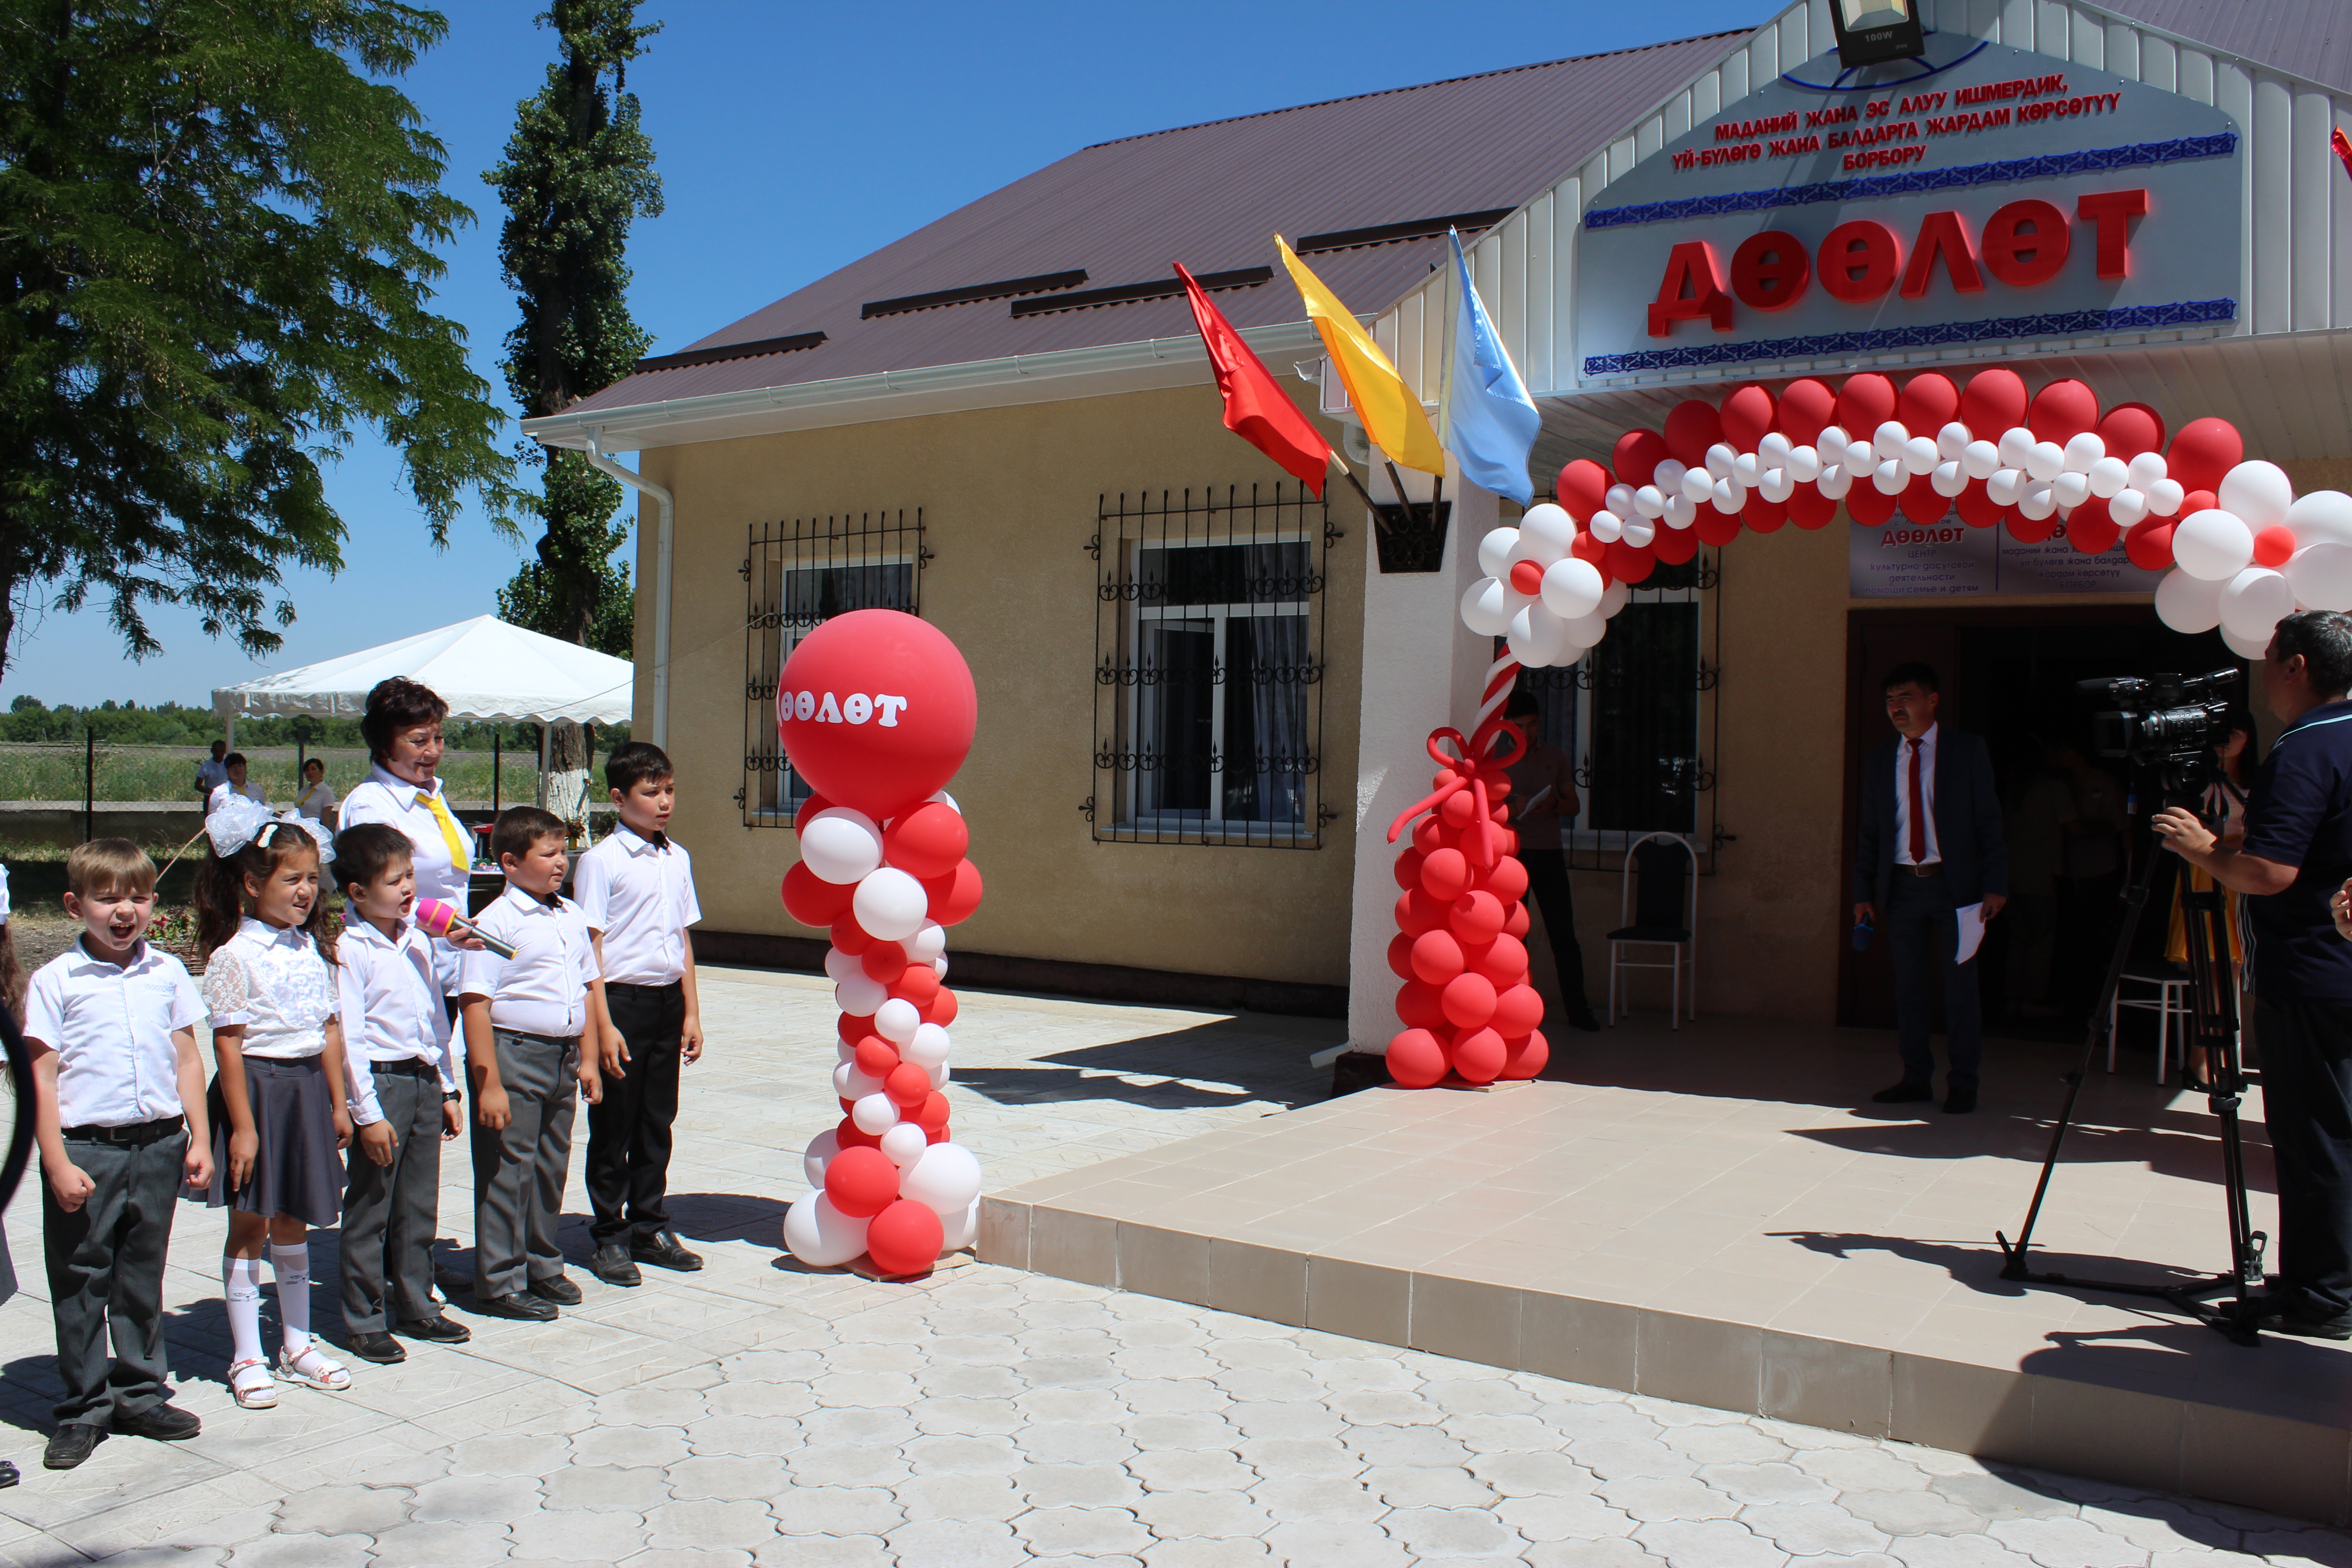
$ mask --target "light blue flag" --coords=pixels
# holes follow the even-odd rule
[[[1454,454],[1465,478],[1527,507],[1533,499],[1528,463],[1542,418],[1498,337],[1475,288],[1456,232],[1448,231],[1459,293],[1443,400],[1446,447]]]

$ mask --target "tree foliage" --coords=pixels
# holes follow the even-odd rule
[[[519,295],[522,321],[507,337],[504,375],[526,418],[551,415],[622,378],[651,343],[627,310],[626,240],[634,219],[661,212],[661,186],[635,96],[625,89],[625,69],[658,26],[636,25],[635,0],[557,0],[541,20],[558,35],[559,54],[540,93],[522,102],[501,165],[486,174],[508,209],[499,246],[504,276]],[[574,453],[547,450],[541,496],[532,504],[545,526],[536,555],[499,594],[501,617],[532,629],[629,658],[634,617],[627,572],[609,561],[629,532],[613,521],[623,489]]]
[[[446,31],[440,14],[388,0],[0,0],[0,666],[14,650],[19,614],[45,595],[61,610],[98,599],[134,658],[161,651],[145,613],[155,603],[190,605],[209,636],[230,635],[256,657],[276,650],[296,611],[280,588],[285,563],[336,571],[345,527],[326,500],[318,463],[370,426],[395,449],[436,545],[472,489],[503,527],[515,498],[488,387],[467,367],[462,328],[429,310],[440,246],[473,215],[439,188],[446,154],[411,101],[389,83]]]

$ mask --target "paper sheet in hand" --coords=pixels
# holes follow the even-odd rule
[[[1985,931],[1985,917],[1982,902],[1957,908],[1957,950],[1955,963],[1961,965],[1969,963],[1978,952]]]

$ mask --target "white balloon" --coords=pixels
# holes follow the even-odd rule
[[[928,801],[944,804],[961,816],[961,806],[948,792],[942,790],[934,793]]]
[[[1671,497],[1680,491],[1683,479],[1688,471],[1682,463],[1670,458],[1660,461],[1654,471],[1653,483],[1664,495]]]
[[[2259,531],[2284,521],[2295,498],[2292,483],[2287,475],[2274,464],[2260,460],[2242,462],[2226,473],[2217,491],[2218,507],[2240,517],[2252,531]]]
[[[837,982],[865,973],[859,958],[845,952],[836,946],[829,946],[823,962],[824,970],[828,978]]]
[[[1898,495],[1907,486],[1910,476],[1901,461],[1890,459],[1878,463],[1871,472],[1873,486],[1883,494]]]
[[[2030,521],[2041,521],[2051,517],[2057,508],[2057,500],[2051,483],[2042,481],[2030,481],[2023,489],[2017,505],[2021,516]]]
[[[1670,528],[1687,529],[1695,523],[1696,515],[1696,504],[1683,495],[1676,493],[1668,499],[1663,517]]]
[[[1968,426],[1956,420],[1948,423],[1940,429],[1935,438],[1939,458],[1946,460],[1957,460],[1962,458],[1966,450],[1972,443],[1972,436]]]
[[[1930,477],[1930,485],[1936,493],[1946,498],[1956,498],[1965,490],[1968,483],[1968,477],[1957,460],[1947,460],[1937,465]]]
[[[2074,436],[2063,447],[2063,469],[2069,472],[2087,473],[2093,464],[2106,457],[2104,440],[2095,431],[2084,431]]]
[[[1758,455],[1753,453],[1742,453],[1733,460],[1730,478],[1747,488],[1753,489],[1758,485],[1763,468]]]
[[[2026,465],[2026,458],[2037,443],[2031,430],[2023,426],[2011,426],[1998,438],[1997,449],[2000,459],[2000,467],[2023,469]]]
[[[830,807],[817,813],[798,833],[801,858],[814,875],[836,885],[857,882],[883,862],[882,834],[870,817],[845,807]]]
[[[942,1255],[971,1247],[976,1241],[980,1201],[976,1199],[959,1214],[943,1217]]]
[[[1622,535],[1623,521],[1611,510],[1603,509],[1594,512],[1587,521],[1587,531],[1595,538],[1604,543],[1615,542]]]
[[[1561,618],[1538,603],[1515,614],[1505,637],[1511,652],[1524,666],[1541,668],[1556,663],[1568,648]]]
[[[1625,520],[1622,537],[1629,545],[1638,548],[1649,545],[1655,536],[1655,523],[1649,519],[1638,516]]]
[[[836,1036],[837,1062],[849,1062],[855,1059],[855,1047],[847,1041],[842,1040]]]
[[[1733,465],[1738,454],[1728,443],[1717,442],[1708,448],[1704,464],[1712,478],[1718,479],[1733,477]]]
[[[885,866],[867,874],[857,885],[852,907],[860,928],[882,941],[900,942],[919,931],[927,920],[929,895],[922,884],[906,871]]]
[[[2267,658],[2270,636],[2266,634],[2260,637],[2245,637],[2225,625],[2221,627],[2221,635],[2226,646],[2241,657],[2253,660]]]
[[[2165,478],[2168,471],[2166,459],[2160,452],[2149,451],[2134,456],[2127,463],[2127,485],[2145,493],[2158,481]]]
[[[1470,630],[1483,636],[1500,636],[1507,625],[1509,609],[1506,602],[1506,587],[1499,578],[1491,576],[1479,579],[1465,591],[1460,606],[1462,620]]]
[[[1545,571],[1541,594],[1543,605],[1565,622],[1591,613],[1599,603],[1606,585],[1599,570],[1588,561],[1571,558],[1556,563]]]
[[[1774,468],[1763,471],[1759,477],[1758,492],[1769,502],[1776,504],[1786,502],[1794,493],[1796,482],[1786,468]]]
[[[2053,480],[2065,468],[2065,450],[2055,442],[2042,441],[2037,443],[2026,452],[2023,467],[2032,479],[2045,482]]]
[[[2266,643],[2279,618],[2294,611],[2296,595],[2287,578],[2277,570],[2252,565],[2225,583],[2219,599],[2222,626],[2250,640],[2259,636]]]
[[[856,1099],[849,1114],[854,1123],[860,1131],[877,1135],[898,1122],[899,1112],[896,1103],[885,1093],[878,1092]]]
[[[1823,468],[1817,480],[1818,490],[1823,497],[1833,500],[1844,498],[1852,489],[1853,476],[1840,465],[1832,465]]]
[[[782,1226],[784,1245],[797,1259],[811,1267],[833,1267],[851,1261],[865,1250],[868,1220],[844,1215],[824,1194],[819,1192],[791,1205]]]
[[[2178,480],[2164,477],[2144,488],[2150,513],[2160,516],[2173,516],[2179,512],[2185,500],[2186,492]]]
[[[901,1058],[927,1069],[948,1061],[951,1044],[950,1032],[940,1025],[926,1023],[919,1025],[909,1040],[900,1047]]]
[[[1489,577],[1499,578],[1506,576],[1518,541],[1518,531],[1516,527],[1503,526],[1491,530],[1482,538],[1477,550],[1477,559],[1482,571]]]
[[[934,1090],[945,1090],[950,1080],[950,1071],[949,1064],[943,1062],[928,1069],[931,1086]]]
[[[946,930],[936,921],[927,920],[916,934],[904,942],[910,963],[928,963],[940,957],[945,952]]]
[[[903,998],[886,996],[877,1005],[873,1011],[876,1033],[895,1045],[903,1047],[913,1039],[922,1022],[920,1013],[914,1004]]]
[[[1759,473],[1776,468],[1785,468],[1794,448],[1785,433],[1775,430],[1768,432],[1759,439],[1757,449]]]
[[[909,1122],[899,1122],[880,1134],[880,1150],[902,1172],[920,1157],[929,1146],[927,1132],[920,1125]]]
[[[2220,625],[2220,596],[2222,585],[2220,581],[2200,579],[2177,568],[2167,573],[2159,582],[2154,596],[2155,606],[2160,621],[2176,631],[2192,635],[2210,631]]]
[[[1817,436],[1814,443],[1820,453],[1820,459],[1824,467],[1835,464],[1843,467],[1843,458],[1851,438],[1843,427],[1832,425],[1823,428]]]
[[[2011,467],[2002,467],[1987,479],[1987,495],[1995,506],[2005,508],[2016,506],[2023,494],[2028,479],[2021,469]]]
[[[2003,466],[1998,447],[1991,442],[1979,439],[1969,443],[1961,455],[1963,469],[1970,479],[1988,479]]]
[[[2325,540],[2297,550],[2284,570],[2297,602],[2315,609],[2352,612],[2352,542]]]
[[[2352,544],[2352,496],[2337,490],[2317,490],[2298,498],[2285,511],[2284,521],[2294,533],[2299,545],[2308,545],[2325,542]]]
[[[944,981],[949,970],[950,961],[943,954],[930,961],[930,966],[936,976]]]
[[[886,1004],[888,994],[887,987],[861,973],[835,984],[835,992],[836,1004],[842,1012],[856,1016],[868,1016]]]
[[[1901,457],[1910,438],[1910,433],[1901,422],[1889,419],[1878,426],[1873,435],[1872,446],[1874,455],[1880,462]]]
[[[2106,455],[2094,462],[2086,470],[2088,488],[2093,495],[2111,499],[2128,486],[2128,466],[2120,459]]]
[[[2082,505],[2091,495],[2089,479],[2086,472],[2069,469],[2060,474],[2052,483],[2053,492],[2060,506],[2070,509]]]
[[[838,1065],[832,1077],[836,1098],[854,1100],[883,1091],[882,1082],[858,1068],[853,1061]]]
[[[1916,437],[1905,443],[1900,458],[1903,467],[1912,475],[1925,475],[1933,471],[1943,459],[1937,441],[1926,437]]]
[[[1785,466],[1790,478],[1798,483],[1811,482],[1819,478],[1822,469],[1823,462],[1816,447],[1800,444],[1790,449]]]
[[[1606,615],[1597,611],[1593,614],[1566,624],[1565,630],[1568,650],[1559,661],[1563,666],[1570,664],[1584,652],[1599,645],[1605,637],[1609,622]]]
[[[1715,492],[1716,479],[1702,468],[1688,470],[1683,475],[1679,492],[1695,505],[1707,501]]]
[[[812,1188],[822,1190],[825,1167],[840,1149],[837,1131],[830,1128],[814,1137],[804,1151],[804,1173]]]
[[[2224,583],[2244,570],[2252,560],[2252,533],[2242,518],[2215,507],[2191,513],[2177,525],[2172,541],[2175,561],[2179,569],[2197,578]]]
[[[1645,519],[1655,521],[1664,517],[1667,507],[1667,498],[1655,484],[1643,486],[1636,489],[1633,499],[1633,510]]]
[[[1538,503],[1524,513],[1519,525],[1520,540],[1514,555],[1547,566],[1566,555],[1576,533],[1576,522],[1565,510],[1553,503]]]
[[[978,1199],[982,1183],[982,1165],[969,1149],[951,1141],[929,1145],[921,1156],[902,1173],[901,1196],[922,1204],[943,1215],[961,1211]]]
[[[2121,528],[2128,529],[2144,520],[2148,514],[2147,499],[2143,492],[2128,487],[2116,494],[2109,503],[2110,518]]]
[[[1716,480],[1712,492],[1712,503],[1717,510],[1735,517],[1743,510],[1747,502],[1747,489],[1732,479]]]
[[[1603,595],[1597,614],[1605,620],[1617,615],[1630,600],[1630,586],[1622,580],[1612,580]]]
[[[1634,488],[1621,482],[1611,486],[1605,492],[1604,500],[1605,509],[1622,519],[1631,517],[1635,511],[1635,493]]]

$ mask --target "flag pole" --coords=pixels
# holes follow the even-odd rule
[[[1368,507],[1377,510],[1378,504],[1350,468],[1336,451],[1328,451],[1328,455],[1332,462],[1336,464],[1344,477]]]

